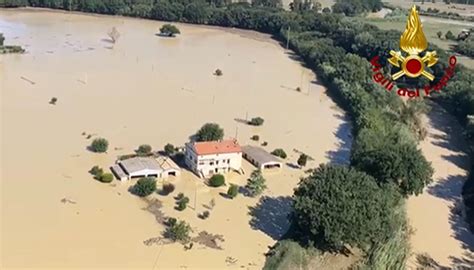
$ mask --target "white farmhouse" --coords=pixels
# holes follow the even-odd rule
[[[236,140],[221,140],[223,141],[195,142],[187,143],[185,151],[185,161],[188,167],[201,178],[204,178],[217,173],[228,173],[230,170],[241,171],[242,155],[242,151],[240,146]]]

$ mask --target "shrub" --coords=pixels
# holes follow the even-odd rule
[[[219,174],[216,174],[212,176],[209,181],[209,185],[213,187],[219,187],[225,184],[225,177],[223,175]]]
[[[185,198],[184,193],[179,193],[176,198],[178,200],[180,200],[184,198],[184,196]]]
[[[175,188],[174,184],[170,183],[164,183],[162,187],[161,194],[166,196],[167,195],[168,195],[174,191],[175,189]]]
[[[160,29],[160,33],[164,35],[171,36],[169,37],[174,37],[176,34],[180,34],[180,30],[174,25],[170,24],[164,24]]]
[[[155,178],[151,177],[146,177],[138,180],[136,184],[133,186],[132,190],[134,194],[139,196],[141,197],[145,197],[152,194],[152,193],[156,191],[156,182]]]
[[[254,117],[256,118],[252,118],[248,123],[248,124],[256,126],[260,126],[263,125],[264,121],[264,119],[260,117]]]
[[[165,237],[174,241],[186,242],[189,241],[190,237],[189,235],[192,230],[189,224],[188,224],[184,221],[177,221],[175,220],[173,224],[168,227],[165,231],[164,235]]]
[[[451,31],[447,31],[445,35],[445,38],[448,40],[455,40],[456,38],[452,32]]]
[[[322,9],[322,13],[330,13],[331,12],[330,8],[326,7]]]
[[[238,194],[238,192],[239,186],[234,184],[231,184],[227,192],[227,195],[231,198],[235,198]]]
[[[99,177],[99,181],[105,183],[109,183],[113,181],[114,177],[111,173],[105,173],[99,176],[97,177]]]
[[[182,200],[178,201],[178,204],[176,209],[180,211],[182,211],[186,209],[187,205],[186,201]]]
[[[224,136],[224,131],[218,124],[214,123],[207,123],[201,127],[198,131],[195,136],[197,141],[213,141],[222,140]]]
[[[438,31],[437,34],[438,38],[441,39],[442,35],[442,31]]]
[[[176,150],[174,146],[175,145],[173,145],[169,143],[165,145],[164,148],[165,153],[169,156],[175,155],[174,154]]]
[[[102,153],[107,151],[109,145],[108,141],[104,138],[97,138],[95,139],[94,139],[90,147],[90,149],[94,152],[98,153]]]
[[[51,99],[49,103],[53,105],[56,105],[56,103],[58,99],[55,97],[51,98]]]
[[[177,219],[172,217],[169,217],[166,222],[166,225],[170,227],[175,225],[177,223]]]
[[[144,145],[140,145],[136,151],[137,154],[140,155],[144,156],[148,155],[152,152],[152,148],[151,146],[147,144],[142,144]]]
[[[306,154],[302,153],[298,159],[297,161],[298,165],[300,165],[302,167],[306,166],[307,160],[308,160],[308,156]]]
[[[251,138],[251,140],[258,141],[259,141],[259,135],[253,135]]]
[[[223,74],[222,70],[218,69],[216,69],[214,73],[214,75],[218,76],[222,76]]]
[[[265,185],[266,180],[263,176],[261,170],[257,170],[253,171],[250,177],[247,181],[247,183],[246,187],[248,191],[250,196],[253,197],[260,195],[267,188],[266,183]]]
[[[278,148],[276,149],[270,153],[281,158],[285,159],[287,156],[286,152],[282,149],[280,148]]]
[[[296,90],[297,92],[301,92],[301,87],[297,87]]]
[[[104,173],[102,168],[99,167],[99,166],[96,166],[92,167],[89,171],[89,173],[95,176],[95,177],[99,177]]]
[[[202,212],[199,216],[199,218],[204,219],[206,219],[210,216],[210,212],[206,210],[207,211]]]
[[[265,141],[260,145],[262,146],[266,146],[269,144],[267,143],[269,142]]]

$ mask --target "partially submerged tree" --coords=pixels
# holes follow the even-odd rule
[[[302,179],[294,194],[294,211],[293,218],[305,239],[320,244],[330,250],[343,250],[348,245],[365,249],[378,242],[382,242],[389,238],[394,227],[393,216],[394,207],[400,202],[400,196],[388,185],[381,189],[372,177],[363,172],[343,166],[322,165],[316,169],[312,170],[306,178]]]
[[[120,37],[120,33],[119,32],[116,28],[117,27],[113,27],[108,33],[108,35],[110,39],[113,43],[116,43]]]
[[[263,191],[267,188],[266,183],[265,185],[266,180],[263,176],[261,170],[254,170],[251,175],[249,179],[247,181],[247,185],[245,186],[248,191],[250,195],[250,196],[255,197],[263,193]]]
[[[180,242],[185,243],[189,241],[190,239],[190,235],[189,237],[190,232],[192,232],[191,226],[184,221],[176,221],[176,219],[172,222],[170,222],[170,226],[167,227],[164,233],[164,236],[169,239]]]
[[[248,123],[250,125],[259,126],[263,125],[264,121],[264,119],[260,117],[255,117],[251,119]]]
[[[160,29],[160,34],[163,35],[171,37],[175,37],[176,34],[180,34],[180,30],[174,25],[170,24],[164,24]]]
[[[198,131],[195,136],[197,141],[213,141],[222,140],[224,136],[224,131],[218,124],[214,123],[207,123],[201,127]]]
[[[136,184],[132,187],[132,193],[136,195],[141,197],[145,197],[152,194],[152,193],[156,191],[156,179],[152,177],[146,177],[138,180]]]
[[[227,195],[231,198],[235,198],[238,194],[239,186],[234,184],[231,184],[227,192]]]
[[[169,156],[175,155],[174,154],[176,150],[176,148],[171,144],[169,143],[165,145],[164,148],[165,153]]]
[[[219,187],[225,184],[225,179],[224,175],[220,174],[214,174],[209,180],[209,185],[213,187]]]
[[[90,149],[94,152],[98,153],[102,153],[107,151],[109,143],[108,142],[105,138],[95,138],[90,146]]]
[[[272,154],[279,157],[283,159],[285,159],[287,156],[286,152],[282,149],[280,148],[278,148],[271,152],[271,154]]]
[[[147,144],[142,144],[144,145],[140,145],[136,151],[137,154],[141,156],[146,156],[150,154],[151,154],[152,150],[152,148],[151,146]]]
[[[306,166],[307,160],[308,160],[308,156],[306,154],[302,153],[299,157],[297,161],[298,165],[302,167]]]

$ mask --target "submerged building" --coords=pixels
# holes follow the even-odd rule
[[[171,158],[161,156],[156,158],[152,157],[136,157],[119,161],[114,165],[110,168],[114,174],[119,180],[124,181],[134,178],[151,177],[162,178],[166,178],[170,176],[178,176],[180,173],[180,168]]]

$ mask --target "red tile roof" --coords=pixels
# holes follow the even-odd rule
[[[195,142],[193,145],[195,152],[199,155],[223,154],[226,153],[236,153],[241,152],[241,148],[240,146],[236,140],[222,140],[224,141],[219,141],[199,142]]]

